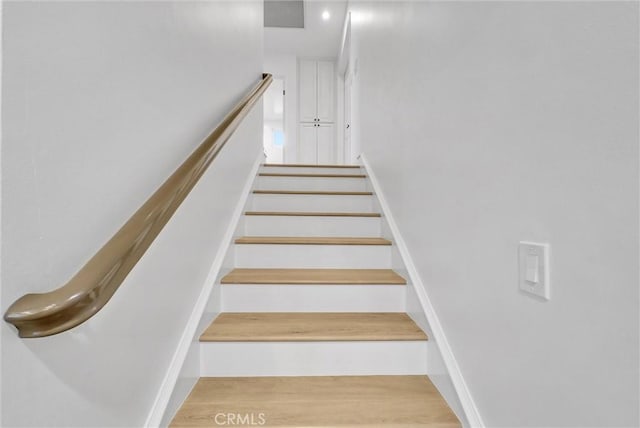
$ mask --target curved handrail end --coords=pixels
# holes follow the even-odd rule
[[[132,216],[121,228],[65,285],[46,293],[23,295],[8,308],[3,317],[5,321],[15,326],[20,337],[27,338],[45,337],[66,331],[89,319],[104,307],[190,192],[213,160],[274,79],[271,74],[264,73],[262,80],[245,95],[200,145]]]

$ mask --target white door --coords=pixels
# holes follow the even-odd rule
[[[335,164],[335,129],[333,124],[325,123],[321,123],[316,127],[317,133],[317,164]]]
[[[283,79],[274,78],[272,83],[263,96],[263,120],[264,124],[263,137],[263,145],[267,163],[284,163],[284,151],[286,140],[284,122],[284,83]]]
[[[305,164],[318,164],[317,151],[317,134],[316,130],[318,129],[315,123],[301,123],[299,131],[298,154],[298,163]]]
[[[351,98],[352,78],[348,66],[345,75],[344,98],[344,164],[352,164],[351,141]]]
[[[317,117],[316,105],[317,103],[317,65],[316,61],[308,60],[300,60],[299,63],[299,119],[300,122],[314,122]]]
[[[334,122],[334,84],[335,80],[334,69],[334,63],[327,61],[318,61],[317,66],[317,117],[320,122]]]

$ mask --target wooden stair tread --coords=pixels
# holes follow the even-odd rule
[[[210,325],[200,337],[200,341],[229,342],[296,341],[386,341],[427,340],[427,336],[406,313],[351,313],[337,312],[333,313],[319,312],[261,312],[259,313],[221,313]]]
[[[377,237],[305,237],[291,236],[287,237],[277,236],[246,236],[235,239],[235,244],[262,244],[285,245],[365,245],[388,246],[392,244],[389,240]]]
[[[265,163],[261,166],[268,167],[287,167],[310,168],[343,168],[347,169],[352,168],[360,168],[360,165],[337,165],[323,164],[319,165],[311,164],[281,164]]]
[[[247,211],[244,215],[253,216],[316,216],[339,217],[381,217],[381,213],[349,212],[285,212],[263,211]]]
[[[335,195],[366,196],[370,196],[374,194],[372,192],[364,191],[323,191],[301,190],[254,190],[253,193],[256,194],[273,194],[296,195]]]
[[[350,178],[359,179],[366,178],[366,175],[362,174],[323,174],[301,173],[259,173],[258,176],[271,177],[287,177],[310,178]]]
[[[222,278],[221,284],[318,284],[341,285],[375,284],[406,285],[406,280],[391,269],[262,269],[236,268]]]
[[[267,427],[428,427],[451,428],[462,426],[456,417],[427,376],[315,376],[311,377],[248,377],[200,378],[170,425],[175,428],[215,426],[217,414],[253,414],[255,421],[262,413]]]

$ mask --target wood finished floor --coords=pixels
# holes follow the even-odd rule
[[[310,178],[350,178],[359,179],[366,178],[366,175],[362,174],[334,174],[312,173],[259,173],[258,176],[265,177],[287,177]]]
[[[251,216],[301,216],[334,217],[381,217],[380,213],[351,212],[287,212],[265,211],[248,211],[244,215]]]
[[[274,164],[264,163],[263,166],[268,167],[283,167],[306,168],[325,168],[346,169],[357,169],[361,167],[358,165],[332,165],[300,164]]]
[[[246,236],[235,239],[235,244],[260,244],[289,245],[379,245],[388,246],[392,244],[389,240],[377,237],[306,237],[290,236],[286,237],[282,236]]]
[[[339,285],[377,284],[382,285],[406,285],[406,280],[391,269],[280,269],[276,268],[268,269],[236,268],[221,279],[221,284],[316,284]]]
[[[325,191],[303,190],[254,190],[253,193],[256,194],[266,194],[289,195],[325,195],[348,196],[370,196],[374,193],[367,191]]]
[[[210,325],[200,337],[200,341],[228,342],[233,341],[250,341],[254,342],[271,341],[370,341],[427,340],[427,336],[406,313],[368,313],[286,312],[232,313],[226,312],[220,314]]]
[[[266,427],[417,427],[449,428],[460,427],[458,420],[427,376],[329,376],[325,377],[257,377],[229,378],[201,378],[170,425],[175,428],[220,426],[221,415],[252,415],[257,423],[261,413]]]

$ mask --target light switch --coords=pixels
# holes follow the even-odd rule
[[[538,283],[539,267],[539,256],[536,254],[528,254],[526,257],[526,281],[533,283]]]
[[[519,289],[527,293],[541,297],[547,300],[550,298],[549,259],[549,244],[544,244],[528,242],[519,242]]]

